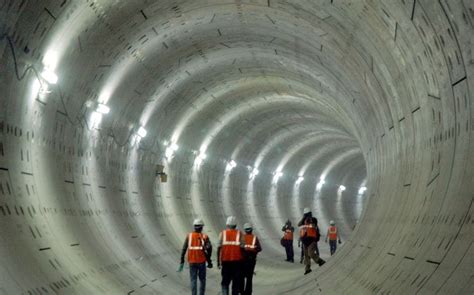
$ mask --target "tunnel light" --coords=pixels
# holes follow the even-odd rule
[[[107,106],[103,104],[100,104],[100,102],[97,106],[96,112],[103,114],[108,114],[110,112],[110,108]]]
[[[137,135],[142,138],[146,137],[147,133],[147,130],[142,126],[141,125],[137,131]]]
[[[43,58],[42,62],[44,66],[52,71],[56,68],[59,58],[57,51],[52,50],[48,50],[50,51],[47,51]]]
[[[47,83],[52,84],[56,84],[58,80],[58,77],[54,72],[47,68],[45,68],[41,74],[41,76]]]
[[[175,143],[168,144],[168,142],[166,142],[167,147],[165,151],[165,155],[168,160],[171,160],[174,155],[174,152],[178,150],[179,146]]]
[[[340,185],[339,187],[339,191],[342,192],[346,190],[346,187],[344,185]]]
[[[283,176],[283,173],[282,172],[277,170],[278,171],[275,171],[273,179],[273,183],[276,183],[277,182],[279,178]]]
[[[304,182],[304,177],[303,176],[299,176],[296,182],[296,184],[300,184],[303,180]]]
[[[320,177],[320,181],[318,183],[316,188],[318,189],[316,190],[321,190],[322,187],[325,183],[325,181],[323,177]]]
[[[229,171],[230,171],[237,166],[237,164],[234,160],[230,160],[232,161],[229,161],[226,167],[226,170]]]
[[[364,193],[367,189],[367,188],[363,186],[364,187],[360,187],[358,193],[360,194],[364,194]]]
[[[102,114],[94,111],[94,113],[93,111],[90,118],[90,122],[91,128],[98,128],[101,122],[102,118]]]
[[[207,155],[202,152],[199,152],[199,153],[195,160],[195,165],[200,166],[202,163],[207,157]]]
[[[256,175],[260,174],[259,173],[259,170],[255,167],[254,167],[251,172],[249,176],[249,179],[254,179]],[[251,168],[250,166],[249,168]]]

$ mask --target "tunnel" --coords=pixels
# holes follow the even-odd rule
[[[182,245],[196,218],[201,218],[214,249],[228,216],[235,216],[240,229],[245,222],[251,222],[264,250],[258,255],[253,294],[474,294],[474,115],[472,91],[474,87],[474,2],[470,0],[126,0],[0,0],[0,294],[190,294],[189,271],[177,272]],[[327,263],[305,276],[303,264],[286,262],[280,242],[283,224],[289,219],[296,225],[307,206],[318,219],[322,237],[318,247]],[[331,219],[339,226],[342,243],[331,257],[323,237]],[[215,267],[207,271],[207,294],[220,294],[221,272]],[[296,259],[300,250],[295,243]]]

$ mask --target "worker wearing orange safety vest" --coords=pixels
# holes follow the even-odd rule
[[[243,273],[243,279],[242,281],[243,285],[242,290],[244,295],[248,295],[252,294],[252,281],[256,264],[256,259],[257,255],[262,249],[259,241],[256,235],[253,234],[253,226],[249,223],[244,223],[244,232],[245,230],[244,239],[245,243],[244,250]]]
[[[180,266],[178,272],[182,272],[184,265],[184,258],[187,251],[188,253],[188,261],[190,268],[191,291],[193,295],[197,295],[197,278],[199,277],[200,284],[199,293],[201,295],[205,295],[206,279],[206,260],[207,262],[207,267],[212,269],[211,253],[212,255],[212,246],[207,235],[202,233],[202,231],[204,224],[201,219],[195,219],[193,223],[194,227],[194,231],[188,234],[186,238],[182,249]]]
[[[328,242],[328,238],[329,240],[330,249],[331,257],[336,251],[337,247],[337,243],[341,244],[341,240],[339,234],[338,228],[336,226],[334,221],[332,219],[330,222],[330,226],[328,229],[325,241]]]
[[[286,254],[286,260],[284,261],[292,262],[293,264],[294,260],[293,239],[294,228],[292,225],[290,220],[288,219],[284,226],[282,228],[282,232],[283,230],[284,234],[281,240],[281,245],[285,248]]]
[[[232,282],[232,294],[236,295],[242,292],[242,276],[244,243],[243,236],[240,231],[236,228],[237,224],[234,216],[228,216],[226,223],[226,229],[220,233],[219,237],[217,253],[217,258],[218,266],[221,270],[222,282],[221,280],[222,295],[229,295],[229,287]]]
[[[304,248],[305,275],[311,272],[311,258],[320,266],[321,266],[326,262],[318,256],[317,252],[316,254],[317,243],[319,240],[319,229],[317,223],[317,218],[313,217],[310,208],[304,208],[304,215],[302,220],[298,224],[298,226],[301,226],[300,233],[300,237]]]

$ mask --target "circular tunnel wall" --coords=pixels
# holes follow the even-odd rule
[[[214,245],[228,215],[236,215],[239,226],[251,221],[263,247],[254,281],[256,294],[367,294],[446,293],[469,294],[474,292],[473,167],[472,79],[474,72],[472,52],[474,6],[469,2],[411,0],[391,1],[258,1],[37,1],[0,1],[0,232],[0,294],[181,294],[189,292],[188,273],[176,273],[181,247],[194,218],[201,217]],[[311,208],[324,232],[331,220],[337,221],[344,243],[320,270],[304,277],[300,265],[285,264],[279,240],[285,220],[299,221],[304,207]],[[215,294],[220,288],[220,271],[208,270],[208,291]],[[156,174],[157,165],[164,165],[166,183]],[[329,258],[327,246],[320,242],[322,257]]]

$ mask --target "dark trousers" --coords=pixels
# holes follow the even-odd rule
[[[243,270],[241,261],[228,261],[226,262],[222,262],[222,267],[221,271],[222,279],[221,283],[222,291],[222,295],[229,295],[229,286],[232,281],[232,295],[237,295],[241,292],[242,284],[242,274]]]
[[[199,277],[200,284],[199,291],[199,295],[204,295],[205,293],[206,281],[206,263],[194,263],[189,265],[190,267],[190,271],[191,287],[192,295],[197,295],[197,278]]]
[[[286,253],[287,259],[285,260],[290,261],[294,261],[293,241],[294,240],[284,240],[283,243]]]
[[[251,258],[252,259],[248,259],[244,260],[243,265],[243,293],[244,295],[248,295],[252,294],[252,283],[256,262],[256,260]]]
[[[304,257],[304,246],[305,245],[301,244],[301,252],[300,263],[303,263]],[[319,254],[319,249],[317,245],[316,244],[315,251],[318,256],[319,256],[320,252]]]
[[[336,252],[337,246],[337,240],[329,240],[330,250],[331,256]]]

